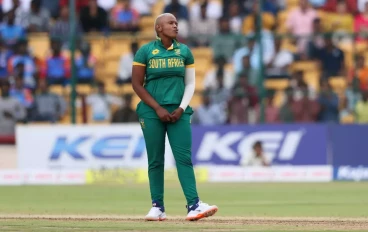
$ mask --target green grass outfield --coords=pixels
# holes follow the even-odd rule
[[[165,203],[168,220],[164,222],[146,222],[142,219],[150,208],[149,191],[147,185],[118,185],[62,186],[38,186],[0,187],[0,231],[41,231],[158,231],[368,231],[368,183],[336,183],[266,183],[252,184],[248,183],[236,184],[199,184],[198,188],[202,199],[206,202],[218,205],[219,211],[214,217],[196,222],[188,222],[184,221],[186,213],[184,197],[179,184],[166,184],[165,189]]]

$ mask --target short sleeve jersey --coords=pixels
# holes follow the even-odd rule
[[[174,40],[172,46],[167,49],[163,46],[162,41],[158,39],[142,46],[135,55],[133,65],[137,65],[146,67],[145,88],[160,105],[176,105],[180,104],[184,94],[185,84],[185,68],[194,67],[194,58],[189,48],[185,45],[181,44]]]

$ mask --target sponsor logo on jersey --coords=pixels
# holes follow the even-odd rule
[[[159,51],[160,50],[156,49],[152,51],[152,54],[155,55],[159,53]]]

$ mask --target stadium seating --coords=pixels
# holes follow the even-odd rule
[[[129,51],[131,42],[136,41],[141,45],[153,39],[154,39],[153,26],[155,18],[162,13],[165,5],[164,0],[160,0],[153,6],[152,15],[142,17],[140,21],[141,32],[137,35],[133,36],[117,35],[113,34],[107,38],[102,35],[89,35],[85,38],[92,44],[92,52],[98,59],[96,70],[96,78],[101,81],[105,82],[106,88],[108,92],[119,95],[134,92],[130,85],[126,85],[119,87],[115,83],[119,65],[120,57]],[[212,60],[213,52],[211,48],[203,47],[193,48],[192,51],[196,61],[196,93],[192,100],[191,105],[195,108],[201,104],[201,97],[200,93],[204,90],[203,81],[206,73],[214,67]],[[304,81],[318,92],[320,79],[320,68],[318,62],[312,61],[299,61],[291,64],[290,71],[292,72],[300,70],[304,72]],[[34,55],[42,59],[46,57],[49,51],[49,39],[47,34],[40,33],[38,34],[32,34],[29,38],[29,45]],[[353,66],[353,54],[356,52],[363,54],[368,58],[368,45],[364,44],[342,43],[339,47],[345,52],[345,63],[348,68]],[[284,98],[283,90],[289,86],[289,79],[273,79],[264,81],[265,88],[275,90],[275,105],[280,106]],[[287,19],[288,12],[299,4],[299,0],[286,0],[286,8],[277,14],[277,21],[279,26],[276,31],[279,33],[286,33],[285,23]],[[345,77],[333,77],[330,81],[331,86],[339,95],[343,94],[347,85]],[[65,88],[58,86],[52,86],[51,91],[67,97],[71,87]],[[77,85],[77,93],[88,95],[94,91],[92,87]],[[283,47],[290,49],[293,51],[297,48],[291,43],[290,39],[285,38],[283,41]],[[133,101],[133,105],[138,104],[139,98],[134,95]],[[354,117],[348,117],[342,121],[347,122],[354,121]],[[69,123],[69,115],[63,119],[63,122]],[[320,17],[324,17],[323,13],[319,11]],[[230,63],[226,68],[231,68]],[[77,120],[81,123],[81,117]],[[190,0],[190,4],[194,2]]]

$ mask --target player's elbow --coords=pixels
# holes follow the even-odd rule
[[[132,78],[132,87],[133,89],[136,93],[139,92],[140,88],[143,88],[143,85],[137,81],[134,81],[134,78]]]

